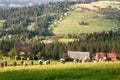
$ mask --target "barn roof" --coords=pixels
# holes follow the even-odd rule
[[[89,54],[89,52],[84,52],[72,51],[68,51],[68,56],[73,59],[76,58],[76,59],[80,59],[81,60],[87,58],[85,59],[90,59]]]
[[[96,53],[95,60],[98,60],[104,57],[111,58],[112,61],[117,60],[116,58],[116,54],[114,53],[109,53],[99,52],[101,53]]]
[[[98,60],[101,58],[106,57],[106,54],[103,52],[99,52],[101,53],[96,53],[95,59]]]
[[[113,61],[117,60],[115,53],[107,53],[107,57],[110,58],[111,58],[112,62]]]
[[[19,51],[32,51],[33,49],[31,44],[25,43],[15,43],[14,46],[15,49]]]

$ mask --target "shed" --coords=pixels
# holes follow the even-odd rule
[[[99,52],[101,53],[96,53],[96,56],[94,57],[96,61],[100,61],[99,60],[104,58],[105,56],[106,58],[106,54],[103,52]]]
[[[113,61],[116,61],[117,60],[116,55],[115,53],[107,53],[107,58],[109,58]]]
[[[115,53],[109,53],[99,52],[101,53],[96,53],[96,56],[94,57],[96,61],[104,60],[106,59],[104,58],[109,59],[113,61],[117,60],[116,55]]]
[[[68,56],[72,59],[78,59],[82,61],[89,60],[90,60],[89,52],[85,52],[73,51],[68,51]]]

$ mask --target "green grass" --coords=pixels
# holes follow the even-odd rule
[[[60,41],[58,42],[66,43],[75,41],[75,39],[68,39],[62,38],[58,40]]]
[[[114,30],[114,29],[116,26],[117,25],[113,22],[109,20],[102,17],[92,18],[96,16],[100,16],[102,15],[98,14],[87,12],[82,13],[84,12],[77,12],[73,11],[75,12],[69,12],[69,16],[68,16],[62,21],[57,24],[54,24],[50,26],[53,27],[53,33],[57,34],[55,35],[70,33],[70,34],[75,33],[85,33],[100,32],[105,31]],[[82,25],[77,24],[81,21],[84,21],[88,23],[90,24],[88,26]],[[57,25],[57,27],[55,27],[53,26]]]
[[[35,24],[34,22],[30,24],[27,28],[29,30],[34,30]]]
[[[112,63],[114,62],[109,62],[111,63],[82,63],[84,64],[80,63],[76,63],[78,64],[73,63],[59,64],[60,63],[52,65],[33,66],[23,67],[24,66],[20,67],[10,67],[4,68],[0,70],[0,80],[119,80],[120,76],[120,63],[118,62]]]
[[[69,39],[63,38],[59,38],[58,41],[64,43],[72,42],[76,40],[77,39],[73,39],[67,38]],[[40,41],[46,43],[48,40],[44,40]],[[56,40],[52,39],[53,42]]]
[[[78,5],[77,6],[85,7],[83,8],[88,8],[92,10],[98,10],[98,8],[93,7],[95,6],[99,6],[101,8],[105,8],[111,6],[113,8],[118,8],[119,9],[120,2],[119,1],[115,1],[111,0],[111,1],[106,0],[102,0],[104,1],[91,2],[91,4],[77,4],[74,6]]]
[[[112,1],[107,0],[109,1],[106,0],[102,1],[98,1],[96,5],[98,4],[99,6],[100,4],[106,6],[104,7],[110,6],[114,8],[119,8],[119,6],[120,2],[118,1],[110,0]]]
[[[0,29],[2,29],[2,27],[4,20],[0,20]]]
[[[8,66],[12,66],[14,61],[15,60],[7,59],[8,63],[7,61],[8,65]],[[31,64],[31,60],[24,60],[29,66]],[[33,60],[34,64],[37,65],[38,65],[38,60]],[[18,67],[20,64],[21,60],[16,60]],[[52,60],[52,64],[55,64],[59,61]],[[0,60],[0,62],[4,62],[4,60]]]

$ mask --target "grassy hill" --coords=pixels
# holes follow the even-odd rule
[[[0,20],[0,29],[2,29],[2,27],[4,20]]]
[[[37,65],[24,67],[24,66],[11,67],[7,67],[0,70],[0,80],[119,80],[120,76],[120,71],[119,73],[120,67],[120,63],[118,62],[95,63],[82,63],[84,64],[76,63],[77,64],[70,62],[72,63],[61,64],[59,63],[51,65],[41,65],[43,66]]]
[[[75,9],[73,11],[69,11],[68,14],[69,15],[63,18],[65,19],[61,21],[59,20],[55,21],[57,22],[57,24],[53,24],[49,26],[52,27],[53,31],[53,33],[57,35],[63,34],[67,34],[71,33],[69,34],[80,33],[86,33],[99,32],[104,31],[115,30],[113,29],[117,27],[116,23],[115,23],[111,20],[105,19],[105,16],[101,14],[89,11],[81,11],[81,9],[79,7],[89,8],[87,9],[98,11],[98,9],[94,6],[98,6],[104,8],[102,7],[106,7],[110,5],[113,7],[115,7],[119,8],[119,6],[120,2],[112,1],[100,1],[96,2],[92,2],[91,4],[76,4],[73,6],[71,6]],[[35,24],[33,21],[30,25],[28,25],[27,29],[30,30],[34,30]],[[87,25],[82,25],[78,24],[82,21],[83,21],[87,23],[89,24]],[[0,28],[1,28],[3,21],[0,21]]]
[[[65,19],[61,21],[57,20],[56,22],[58,23],[56,24],[49,25],[52,27],[53,31],[53,33],[57,35],[62,34],[67,34],[65,33],[69,34],[70,32],[70,34],[75,33],[89,33],[96,32],[107,31],[114,30],[115,27],[117,27],[116,23],[115,23],[111,20],[106,19],[104,15],[97,13],[95,13],[98,11],[99,11],[97,7],[94,6],[99,6],[100,8],[104,8],[110,6],[116,8],[114,7],[119,8],[119,6],[120,2],[112,1],[99,1],[97,2],[93,2],[90,4],[77,4],[71,7],[75,10],[71,11],[69,11],[68,14],[69,14],[68,16],[64,18]],[[90,25],[79,25],[79,21],[80,22],[83,21],[89,24]],[[82,8],[80,7],[90,9],[91,11],[85,10],[84,11],[80,9]],[[97,11],[95,12],[93,12],[93,11]]]
[[[34,22],[30,24],[27,28],[29,30],[34,30],[35,23]]]
[[[120,9],[119,4],[120,6],[120,2],[118,1],[100,1],[96,2],[91,2],[91,4],[77,4],[72,7],[78,7],[78,6],[81,7],[87,8],[93,10],[98,10],[98,8],[97,7],[104,8],[112,6],[110,7],[115,8],[116,8]],[[98,6],[96,7],[94,6]],[[77,9],[78,9],[79,8],[77,8]]]
[[[59,20],[58,24],[54,24],[50,26],[53,28],[53,33],[58,34],[56,35],[60,34],[73,33],[88,33],[97,32],[106,31],[113,30],[117,25],[113,22],[110,20],[106,19],[102,16],[99,14],[95,14],[87,11],[83,12],[75,11],[69,12],[69,15],[62,21],[60,22]],[[90,25],[79,25],[80,20],[81,21],[84,21],[88,23]],[[53,27],[56,26],[58,27]]]

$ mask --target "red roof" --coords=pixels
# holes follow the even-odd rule
[[[95,57],[94,56],[95,60],[99,61],[98,60],[104,57],[111,58],[112,61],[118,60],[116,58],[116,54],[114,53],[107,53],[107,54],[103,52],[99,52],[101,53],[97,53]]]
[[[113,61],[117,60],[116,57],[115,53],[107,53],[107,58],[111,58],[112,62]]]
[[[99,60],[101,58],[106,57],[105,53],[101,52],[99,53],[97,53],[95,57],[95,60]]]

